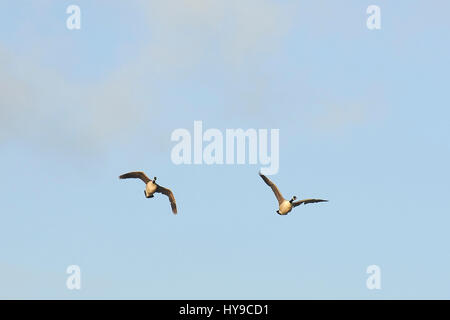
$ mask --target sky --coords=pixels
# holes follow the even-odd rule
[[[5,1],[0,6],[0,299],[445,299],[450,299],[449,215],[450,139],[448,75],[450,71],[449,1],[324,0],[310,1],[281,0],[61,1]],[[277,201],[258,175],[261,164],[223,165],[175,165],[171,158],[171,132],[182,127],[191,132],[197,119],[205,129],[280,129],[280,166],[277,174],[270,176],[286,198],[325,198],[330,202],[297,207],[287,216],[276,215]],[[173,216],[166,196],[144,199],[142,181],[118,180],[120,174],[140,169],[174,192],[179,214]],[[366,25],[368,5],[378,5],[381,10],[381,30],[369,30]],[[81,270],[81,290],[68,290],[66,268],[76,264]],[[81,8],[81,29],[68,30],[66,8],[74,4]],[[368,265],[380,266],[381,289],[369,290],[366,285]]]

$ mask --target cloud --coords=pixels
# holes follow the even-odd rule
[[[273,81],[283,80],[283,73],[271,59],[283,50],[284,42],[296,23],[298,4],[293,1],[251,0],[242,1],[182,0],[138,1],[147,25],[147,30],[142,30],[140,49],[128,62],[117,66],[102,78],[85,84],[72,81],[58,67],[41,67],[42,47],[37,55],[32,52],[25,56],[15,56],[4,46],[0,45],[0,142],[21,140],[41,148],[46,148],[81,154],[97,153],[132,138],[144,136],[160,146],[170,143],[169,138],[160,134],[165,130],[173,130],[171,120],[177,114],[195,114],[196,111],[184,105],[175,105],[172,99],[188,88],[203,81],[220,88],[220,98],[226,107],[219,109],[214,105],[216,113],[223,115],[238,113],[252,117],[273,108],[280,95],[289,96],[291,93],[276,91],[272,88]],[[326,113],[329,121],[321,120],[317,125],[332,128],[336,121],[344,125],[350,125],[361,117],[357,107],[349,115],[331,106]],[[305,89],[303,93],[293,94],[303,97],[310,95]],[[298,75],[305,82],[307,75]],[[83,37],[89,37],[87,30]]]
[[[322,132],[335,133],[353,127],[360,127],[367,123],[371,116],[371,111],[367,104],[363,102],[345,102],[340,104],[336,102],[327,106],[326,106],[322,112],[314,118],[313,127]]]
[[[64,151],[70,150],[91,153],[100,148],[106,147],[108,141],[128,133],[140,120],[138,106],[135,102],[135,95],[133,83],[125,81],[133,77],[133,71],[118,69],[105,81],[88,86],[68,82],[58,70],[40,67],[37,61],[33,60],[33,56],[17,58],[3,48],[0,51],[0,80],[2,84],[0,95],[0,142],[8,140],[25,140],[29,143],[44,148],[60,148]]]
[[[21,118],[21,114],[28,113],[30,112],[33,101],[35,101],[37,93],[33,86],[22,79],[20,75],[20,70],[17,70],[17,65],[13,63],[13,60],[11,56],[5,49],[0,47],[0,123],[0,141],[10,136],[20,126],[20,122],[26,120]],[[22,122],[22,126],[26,127],[30,125],[30,123]]]
[[[366,128],[387,118],[388,112],[386,105],[386,100],[382,91],[379,86],[371,86],[368,89],[361,92],[353,93],[352,97],[344,97],[340,95],[336,96],[331,93],[324,93],[322,97],[317,99],[317,104],[313,112],[310,113],[311,122],[309,126],[312,131],[318,134],[328,137],[338,137],[355,129],[359,130],[362,128]]]
[[[200,0],[161,1],[145,2],[146,11],[151,32],[152,42],[149,48],[158,56],[167,58],[165,67],[175,66],[185,63],[190,64],[210,55],[215,55],[214,58],[221,59],[224,63],[237,64],[247,61],[257,55],[276,49],[280,39],[289,31],[294,22],[293,5],[288,2],[283,3],[270,0],[252,0],[240,1],[236,0],[222,1]]]
[[[163,116],[157,110],[165,107],[164,96],[158,93],[159,87],[187,79],[195,72],[197,67],[206,61],[220,65],[225,71],[233,67],[238,73],[243,63],[251,62],[252,58],[276,47],[277,40],[287,32],[291,14],[287,7],[268,0],[230,1],[182,0],[175,1],[139,2],[147,15],[148,26],[145,50],[136,53],[135,59],[111,72],[107,79],[85,86],[70,81],[56,68],[40,66],[40,55],[30,52],[27,56],[17,57],[10,53],[5,46],[0,47],[0,80],[2,84],[0,102],[0,142],[9,139],[23,139],[40,147],[59,148],[89,152],[109,147],[107,142],[133,135],[147,114],[151,114],[152,121],[159,123],[158,118]]]

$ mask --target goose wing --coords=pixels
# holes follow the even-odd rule
[[[124,174],[118,177],[121,179],[137,178],[142,180],[146,185],[150,180],[146,175],[144,172],[131,172]]]
[[[174,196],[171,190],[163,187],[159,185],[157,185],[156,193],[161,193],[169,197],[170,202],[173,214],[177,214],[177,210],[176,203]]]
[[[275,195],[277,199],[279,204],[280,204],[285,200],[276,185],[268,178],[264,175],[260,173],[259,174],[266,184],[271,187],[271,188]]]
[[[300,200],[292,203],[293,207],[300,206],[298,205],[305,204],[321,202],[328,202],[328,200],[318,199],[303,199],[305,200]]]

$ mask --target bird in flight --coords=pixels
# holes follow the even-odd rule
[[[275,184],[263,174],[259,173],[259,174],[264,181],[268,186],[270,186],[276,197],[278,201],[279,205],[279,210],[275,211],[280,215],[287,215],[292,209],[293,208],[298,206],[302,204],[305,204],[321,202],[328,202],[328,200],[316,199],[307,199],[296,201],[294,201],[298,198],[294,195],[291,200],[287,200],[283,197],[281,193]]]
[[[146,185],[144,192],[146,198],[153,198],[155,193],[161,193],[165,195],[169,198],[173,214],[177,214],[177,210],[176,203],[174,196],[171,190],[161,186],[156,183],[156,177],[152,180],[148,178],[144,172],[130,172],[119,176],[120,179],[124,179],[135,178],[142,180]]]

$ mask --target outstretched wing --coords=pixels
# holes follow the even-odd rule
[[[171,190],[163,187],[159,185],[157,185],[156,193],[161,193],[169,197],[170,202],[173,214],[177,214],[177,210],[176,203],[174,196]]]
[[[328,202],[328,200],[316,199],[303,199],[305,200],[300,200],[292,203],[293,207],[295,207],[302,204],[316,203],[319,202]]]
[[[271,187],[271,188],[275,195],[277,199],[279,204],[280,204],[285,200],[277,187],[273,182],[264,175],[260,173],[259,174],[266,184]]]
[[[137,178],[142,180],[146,185],[150,180],[145,174],[144,172],[131,172],[124,174],[118,177],[121,179]]]

